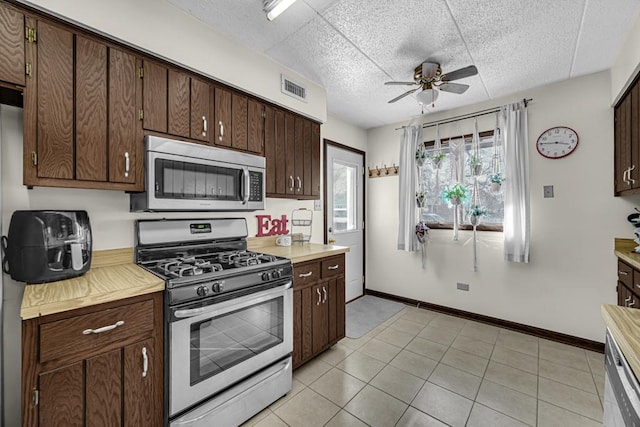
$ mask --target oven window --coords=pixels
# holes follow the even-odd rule
[[[283,342],[284,338],[283,311],[283,296],[248,307],[191,325],[190,380],[192,386],[212,376],[236,365]]]
[[[155,159],[155,168],[156,183],[155,194],[156,198],[177,198],[242,201],[242,170],[238,169],[189,163],[164,159]]]

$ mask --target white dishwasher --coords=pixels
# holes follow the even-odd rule
[[[631,369],[609,329],[607,327],[605,350],[605,383],[604,412],[603,423],[605,427],[640,427],[640,385],[636,377]]]

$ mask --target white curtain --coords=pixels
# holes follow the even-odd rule
[[[500,107],[501,131],[505,160],[504,205],[504,256],[506,261],[529,263],[530,226],[530,195],[528,149],[527,110],[525,101]]]
[[[398,250],[409,251],[413,252],[422,248],[417,239],[415,233],[415,229],[418,218],[416,201],[415,203],[417,176],[417,171],[415,157],[418,144],[422,142],[422,125],[409,126],[404,128],[400,149],[399,206],[399,223],[397,245]]]

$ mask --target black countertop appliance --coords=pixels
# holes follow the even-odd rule
[[[8,239],[3,237],[3,248],[5,252],[2,266],[5,273],[10,274],[12,279],[33,284],[51,282],[70,278],[82,275],[91,267],[92,240],[90,223],[88,213],[84,211],[25,210],[14,212],[9,226]]]

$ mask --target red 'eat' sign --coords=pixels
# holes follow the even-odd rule
[[[289,231],[287,228],[288,221],[286,215],[282,215],[280,219],[272,219],[271,215],[256,215],[258,222],[258,232],[256,236],[259,237],[279,235],[285,235],[289,233]]]

